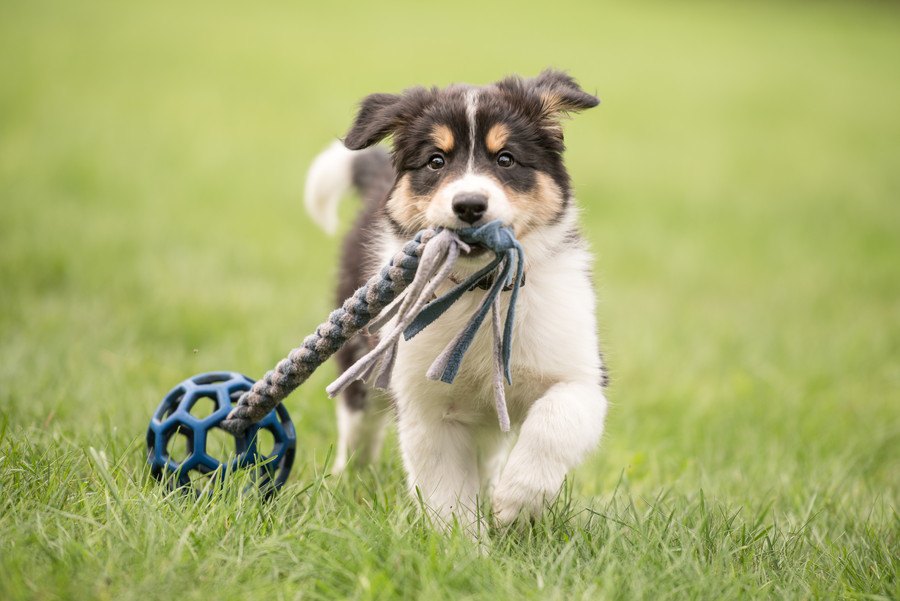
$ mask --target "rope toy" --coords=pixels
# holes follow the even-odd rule
[[[510,421],[505,399],[504,378],[511,384],[510,365],[512,330],[519,287],[524,283],[524,252],[511,230],[494,221],[482,226],[457,230],[428,228],[419,232],[381,271],[358,290],[320,326],[260,380],[255,382],[236,372],[203,373],[182,382],[165,397],[154,414],[147,432],[148,459],[153,475],[172,487],[191,489],[201,495],[207,488],[196,483],[208,478],[220,483],[229,470],[263,464],[257,482],[268,495],[285,483],[292,467],[296,446],[296,433],[286,408],[280,403],[348,340],[366,326],[373,333],[396,317],[395,325],[370,351],[326,388],[332,398],[355,380],[368,379],[380,388],[388,387],[401,335],[409,341],[448,310],[467,291],[480,287],[488,291],[472,317],[436,358],[425,375],[430,379],[453,383],[464,356],[490,310],[493,335],[493,392],[501,431],[510,431]],[[457,284],[440,298],[433,298],[440,284],[449,277],[459,256],[477,244],[495,253],[486,266]],[[234,453],[221,458],[209,449],[209,435],[219,427],[233,436]],[[206,417],[193,414],[202,399],[212,400],[215,411]],[[261,449],[257,439],[264,430],[274,437],[274,446],[269,452]],[[502,328],[500,292],[510,290],[507,313]],[[186,457],[178,460],[173,449],[179,437]]]
[[[240,397],[237,405],[219,426],[235,435],[240,435],[270,412],[359,330],[370,324],[370,331],[376,331],[396,315],[397,321],[392,331],[382,337],[377,346],[326,388],[332,398],[355,380],[370,378],[378,388],[388,386],[401,334],[407,341],[418,334],[450,308],[467,291],[485,282],[496,269],[500,275],[493,279],[481,304],[463,329],[436,358],[426,375],[429,379],[452,383],[457,375],[463,358],[488,312],[492,313],[494,369],[493,389],[500,428],[506,433],[510,428],[503,379],[511,384],[510,361],[513,323],[518,292],[524,278],[524,251],[512,232],[497,220],[481,226],[457,230],[443,229],[424,229],[402,248],[380,272],[361,287],[299,346]],[[461,252],[469,252],[472,245],[480,245],[494,252],[494,258],[483,268],[462,281],[441,297],[430,301],[438,287],[449,275]],[[511,291],[505,322],[501,332],[500,293],[505,287]],[[395,300],[395,304],[381,314]]]

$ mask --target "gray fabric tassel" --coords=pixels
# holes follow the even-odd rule
[[[493,356],[494,371],[493,378],[493,385],[495,404],[501,431],[506,432],[510,431],[510,421],[505,394],[504,372],[502,342],[502,335],[500,313],[500,298],[498,295],[492,304]]]
[[[436,234],[428,243],[423,251],[415,277],[403,295],[370,323],[368,329],[370,333],[377,331],[392,319],[397,318],[391,331],[382,337],[376,347],[360,359],[326,388],[327,394],[333,398],[356,380],[367,380],[379,389],[388,389],[400,338],[421,311],[432,299],[438,287],[450,274],[461,251],[468,251],[469,247],[454,231],[445,229]],[[503,351],[503,335],[500,316],[500,290],[506,282],[498,281],[487,294],[475,314],[432,363],[426,375],[430,380],[442,380],[454,356],[465,352],[480,324],[479,314],[483,315],[489,309],[492,314],[492,362],[493,370],[492,387],[500,428],[505,433],[511,429],[505,394]],[[506,277],[511,271],[511,258],[507,256],[500,263],[500,271]]]
[[[440,283],[449,275],[461,249],[468,250],[467,246],[450,230],[442,230],[428,242],[419,260],[419,266],[415,276],[402,298],[398,301],[399,307],[394,311],[397,321],[391,332],[381,338],[376,347],[359,360],[327,387],[326,392],[332,398],[342,391],[354,381],[364,379],[368,374],[377,373],[374,383],[379,389],[388,387],[396,351],[396,347],[404,330],[431,299]],[[377,319],[379,328],[383,325],[383,321]],[[380,366],[377,372],[374,367],[380,362]]]
[[[483,301],[462,332],[453,339],[428,370],[429,377],[452,384],[464,355],[489,310],[492,316],[494,378],[492,382],[500,427],[504,432],[509,430],[510,422],[505,400],[504,378],[510,383],[510,359],[512,330],[519,287],[524,283],[524,251],[510,230],[497,220],[483,225],[459,230],[422,230],[398,252],[380,272],[371,278],[337,309],[316,330],[241,396],[237,404],[219,426],[238,435],[264,417],[301,384],[338,349],[368,324],[372,333],[396,317],[395,326],[377,346],[328,387],[329,396],[333,396],[357,379],[371,379],[377,387],[387,388],[396,357],[400,335],[407,341],[437,319],[468,291],[499,270]],[[440,284],[448,277],[461,252],[470,250],[469,244],[479,244],[494,252],[494,258],[480,270],[452,288],[441,297],[431,300]],[[508,306],[501,334],[499,293],[507,285],[511,286]]]

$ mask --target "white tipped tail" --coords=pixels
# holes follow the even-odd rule
[[[338,206],[342,197],[352,185],[352,165],[356,152],[347,149],[340,141],[336,141],[314,159],[308,171],[305,187],[305,206],[310,217],[328,234],[335,234],[338,223]]]

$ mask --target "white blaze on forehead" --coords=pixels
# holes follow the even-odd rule
[[[466,96],[466,113],[469,126],[470,140],[470,149],[468,158],[466,171],[469,173],[473,172],[476,137],[476,114],[477,108],[478,90],[473,88],[467,91]]]
[[[505,197],[503,190],[496,181],[489,177],[472,173],[467,173],[461,177],[448,183],[441,191],[452,196],[458,193],[482,193],[491,198]]]
[[[466,116],[469,128],[469,153],[465,172],[455,180],[451,180],[441,186],[425,210],[426,220],[431,226],[460,227],[466,225],[453,212],[453,198],[462,193],[470,193],[483,194],[487,200],[487,210],[483,218],[484,223],[498,219],[505,223],[511,223],[515,217],[512,205],[503,188],[496,180],[487,175],[475,173],[474,164],[477,130],[476,118],[479,89],[473,88],[465,92],[465,104]]]

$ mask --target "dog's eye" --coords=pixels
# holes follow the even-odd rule
[[[515,164],[515,160],[512,155],[508,152],[504,152],[499,155],[497,159],[497,163],[500,167],[507,168],[512,166]]]
[[[445,160],[440,154],[435,154],[429,158],[428,163],[428,167],[433,170],[437,170],[442,169],[445,165]]]

